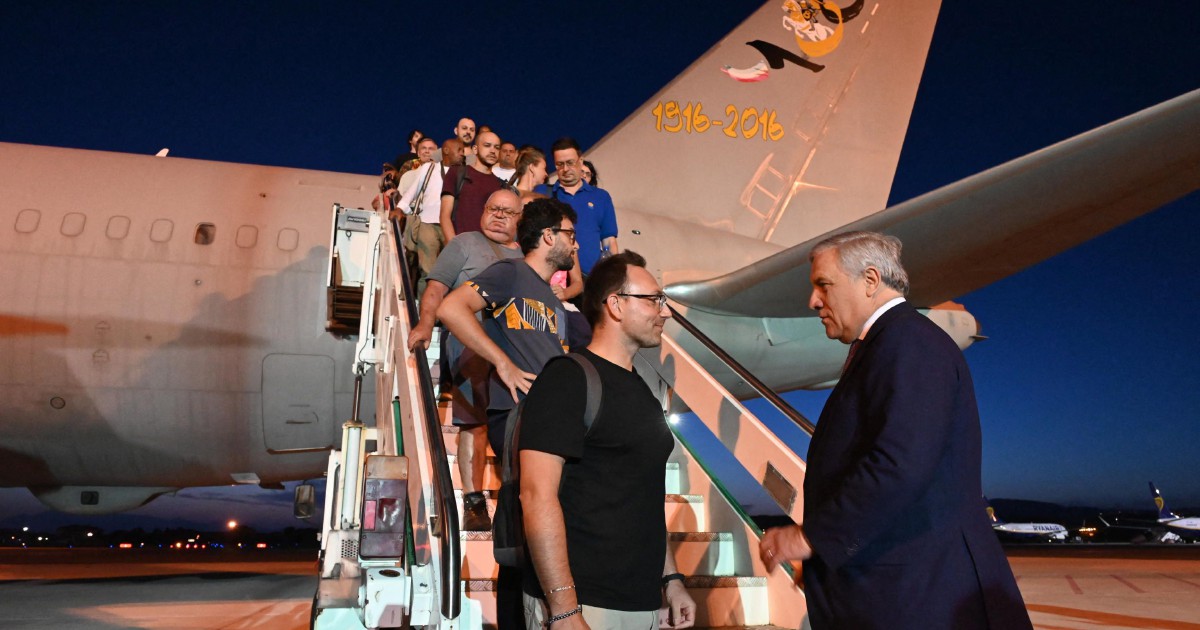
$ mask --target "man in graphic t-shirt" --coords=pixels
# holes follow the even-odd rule
[[[437,311],[438,318],[462,344],[495,367],[488,403],[488,439],[497,457],[503,457],[503,441],[507,415],[550,359],[562,355],[568,350],[566,311],[548,282],[555,271],[571,269],[575,263],[574,212],[567,204],[551,199],[538,199],[525,204],[516,234],[525,258],[501,260],[449,294]],[[498,577],[497,592],[497,619],[500,629],[524,627],[521,605],[521,576],[519,570],[502,566]],[[482,323],[476,319],[476,313],[482,313]]]

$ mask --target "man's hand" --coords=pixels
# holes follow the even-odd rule
[[[429,348],[431,341],[433,325],[431,321],[427,326],[424,321],[426,318],[422,318],[418,325],[410,331],[408,342],[408,348],[410,352],[415,352],[418,347],[424,350]]]
[[[513,398],[514,402],[518,402],[518,390],[527,394],[536,375],[523,371],[516,366],[512,361],[506,358],[496,365],[496,371],[498,376],[509,390]]]
[[[672,580],[667,583],[665,594],[667,606],[659,610],[659,628],[685,629],[694,626],[696,615],[696,605],[680,580]]]
[[[552,290],[554,294],[560,301],[566,301],[565,294],[566,290],[565,287],[558,285],[551,285]]]
[[[813,556],[813,550],[801,527],[796,525],[772,528],[765,532],[760,543],[760,558],[769,571],[773,570],[779,564],[790,561],[803,561]]]

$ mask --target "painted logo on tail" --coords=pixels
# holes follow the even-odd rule
[[[769,78],[771,69],[779,70],[791,63],[812,72],[819,72],[826,67],[810,60],[833,53],[842,42],[845,23],[855,18],[862,10],[865,0],[856,0],[844,9],[833,0],[784,0],[781,9],[784,13],[781,24],[783,29],[791,34],[796,51],[769,41],[755,40],[745,43],[757,50],[763,56],[758,63],[748,68],[736,68],[726,63],[720,70],[737,82],[759,82]]]

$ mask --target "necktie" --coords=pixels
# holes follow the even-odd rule
[[[862,339],[855,339],[850,345],[847,357],[842,367],[841,374],[843,378],[855,355],[855,354],[862,342]]]

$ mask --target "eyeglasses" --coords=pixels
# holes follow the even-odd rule
[[[503,215],[504,217],[511,218],[519,216],[522,212],[521,210],[515,210],[498,206],[485,206],[485,213],[489,213],[499,215]]]
[[[552,232],[557,233],[567,233],[572,244],[576,242],[576,230],[569,228],[557,228],[550,228]]]
[[[656,303],[660,309],[667,305],[668,296],[665,293],[643,294],[615,293],[617,296],[634,298],[650,300]]]
[[[555,161],[554,163],[557,169],[568,168],[574,168],[579,162],[578,158],[568,160],[564,161]]]

